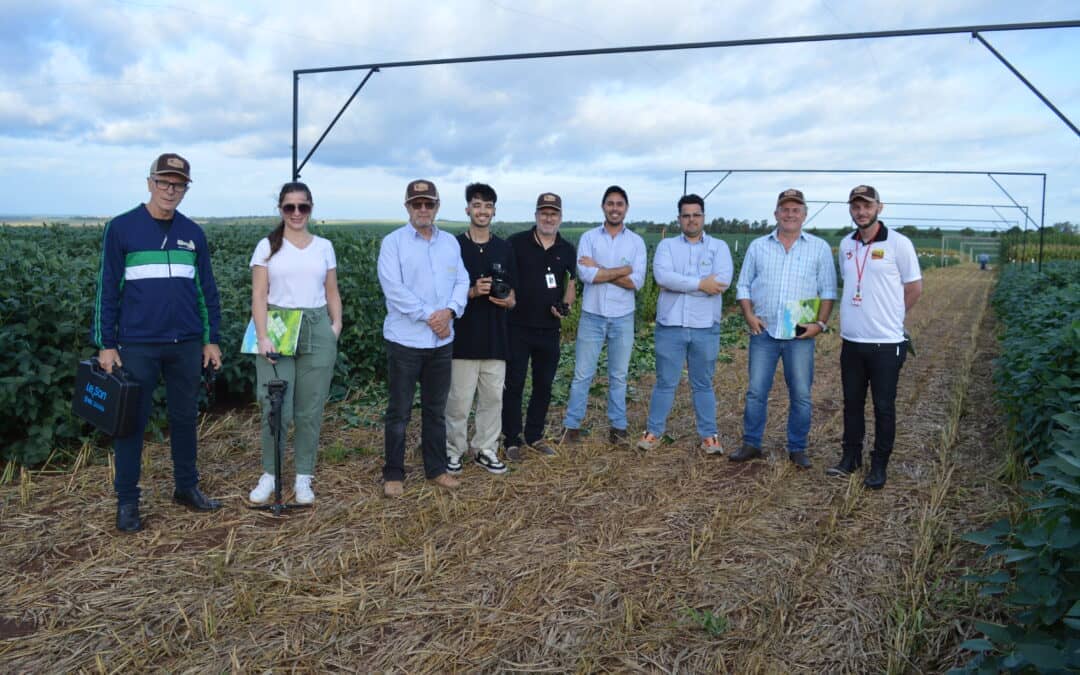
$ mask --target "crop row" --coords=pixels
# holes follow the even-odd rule
[[[979,654],[965,669],[969,672],[1076,672],[1080,667],[1080,453],[1080,264],[1064,262],[1044,264],[1043,273],[1008,265],[1002,273],[992,301],[1002,325],[1001,355],[995,364],[994,379],[1018,474],[1031,473],[1024,485],[1025,507],[1018,518],[1000,520],[984,531],[966,536],[968,540],[987,546],[987,554],[1002,565],[996,573],[968,577],[982,585],[980,594],[999,598],[1011,615],[1007,624],[975,623],[984,636],[961,645]]]

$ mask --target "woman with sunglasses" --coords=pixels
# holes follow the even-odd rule
[[[312,193],[304,183],[290,182],[281,187],[279,198],[280,224],[259,242],[251,259],[252,281],[252,313],[258,341],[258,354],[256,358],[257,392],[262,408],[262,430],[261,437],[263,474],[249,496],[253,503],[265,503],[274,491],[275,444],[269,421],[270,406],[266,385],[270,380],[281,379],[287,382],[279,430],[283,448],[290,421],[294,423],[295,500],[302,505],[314,503],[312,481],[324,407],[336,362],[337,340],[342,328],[342,306],[337,283],[335,253],[331,242],[310,232],[308,224],[313,205]],[[296,354],[272,359],[277,350],[267,334],[268,309],[301,310],[302,318]]]

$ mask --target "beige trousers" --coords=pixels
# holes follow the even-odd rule
[[[467,439],[469,413],[475,396],[477,400],[475,418],[475,430],[472,440],[471,447],[478,450],[487,450],[497,454],[499,435],[501,431],[501,412],[506,363],[502,360],[453,359],[450,390],[445,411],[447,434],[447,455],[461,458],[470,447]]]

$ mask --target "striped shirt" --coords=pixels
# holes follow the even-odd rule
[[[789,250],[777,238],[775,230],[769,234],[753,240],[747,248],[737,283],[737,300],[750,299],[754,313],[765,322],[766,330],[772,337],[780,339],[776,330],[782,323],[784,303],[815,298],[835,301],[837,294],[836,270],[830,247],[822,238],[802,231]]]

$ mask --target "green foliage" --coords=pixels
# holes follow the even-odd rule
[[[1076,264],[1056,263],[1045,265],[1043,274],[1010,266],[1003,271],[992,303],[1005,328],[1001,336],[1002,354],[994,366],[997,395],[1006,419],[1010,443],[1032,476],[1025,484],[1025,509],[1016,521],[1001,520],[982,531],[964,536],[967,540],[987,547],[986,555],[1000,561],[1004,568],[989,575],[972,575],[966,579],[981,584],[980,595],[998,597],[1013,612],[1008,624],[975,623],[986,639],[969,640],[961,646],[978,654],[961,672],[1065,672],[1080,669],[1080,484],[1077,479],[1080,475],[1080,274]]]
[[[698,610],[688,607],[685,611],[686,616],[692,620],[712,637],[718,637],[726,632],[730,626],[727,617],[722,614],[717,614],[710,610]]]
[[[1070,261],[1080,261],[1080,235],[1076,234],[1071,226],[1067,231],[1050,228],[1044,230],[1041,240],[1038,231],[1026,233],[1019,231],[1011,231],[1000,239],[1000,260],[1014,262],[1026,261],[1030,262],[1038,260],[1041,251],[1043,261],[1065,260]],[[1060,223],[1057,225],[1072,225],[1067,223]]]

